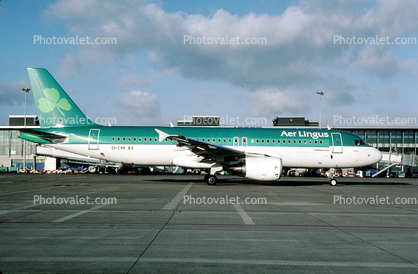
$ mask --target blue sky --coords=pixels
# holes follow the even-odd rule
[[[276,115],[302,115],[311,120],[319,119],[319,97],[317,91],[325,91],[322,101],[322,124],[334,126],[373,126],[378,118],[381,126],[417,126],[418,112],[416,105],[418,66],[418,19],[415,13],[418,8],[417,1],[277,1],[273,0],[251,1],[102,1],[98,0],[34,1],[18,1],[2,0],[0,8],[0,46],[1,50],[0,75],[0,125],[8,125],[8,114],[23,114],[24,96],[20,89],[29,85],[26,67],[40,67],[47,68],[84,112],[92,119],[116,118],[118,125],[168,125],[191,115],[220,115],[223,120],[239,118],[240,126],[269,126]],[[40,43],[33,40],[40,37],[69,39],[77,37],[116,38],[117,44],[73,45]],[[238,37],[242,42],[247,38],[259,38],[260,43],[240,45],[214,43],[227,37]],[[36,113],[32,97],[28,95],[28,114]],[[409,44],[395,44],[396,39],[410,39]],[[377,38],[384,38],[384,43],[368,43]],[[202,38],[211,39],[211,44],[198,43]],[[185,37],[195,38],[195,43],[185,42]]]

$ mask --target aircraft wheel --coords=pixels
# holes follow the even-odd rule
[[[217,181],[217,177],[214,175],[207,175],[205,176],[205,180],[207,184],[207,185],[211,186],[216,185]]]
[[[331,179],[330,182],[331,187],[332,186],[336,186],[337,184],[337,180],[335,179]]]

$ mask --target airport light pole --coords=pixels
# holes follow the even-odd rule
[[[316,92],[316,94],[320,95],[320,101],[319,116],[319,128],[323,127],[322,126],[321,123],[321,100],[322,96],[326,93],[322,91],[318,91],[320,92]]]
[[[27,93],[29,93],[30,89],[31,88],[22,88],[22,92],[23,90],[25,93],[25,100],[24,117],[24,128],[26,128],[26,103]],[[26,172],[26,140],[24,140],[23,157],[23,168]]]

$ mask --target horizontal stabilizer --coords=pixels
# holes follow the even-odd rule
[[[63,143],[70,136],[68,135],[63,135],[44,132],[39,131],[31,129],[21,129],[19,133],[19,138],[36,143]]]

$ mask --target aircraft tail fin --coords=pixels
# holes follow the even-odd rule
[[[81,127],[94,125],[94,123],[88,119],[47,70],[42,68],[28,68],[28,72],[38,116],[39,122],[41,127]]]

